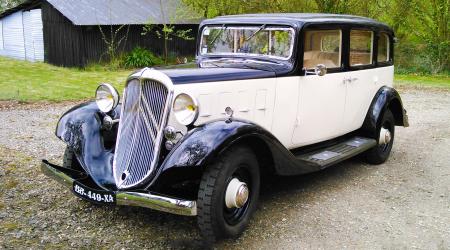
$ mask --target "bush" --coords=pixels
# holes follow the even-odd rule
[[[126,56],[127,55],[123,53],[119,53],[114,59],[109,59],[103,58],[97,61],[89,61],[83,68],[84,70],[89,71],[114,71],[123,70],[124,68],[124,63]]]
[[[140,47],[136,47],[126,56],[124,62],[124,66],[128,68],[134,68],[149,67],[151,66],[163,64],[163,60],[160,58],[156,56],[151,52],[150,51]]]

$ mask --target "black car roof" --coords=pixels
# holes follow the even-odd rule
[[[274,13],[270,14],[250,14],[238,15],[220,16],[212,19],[204,20],[201,25],[224,24],[240,24],[244,23],[261,24],[277,24],[290,25],[295,27],[299,27],[308,24],[340,24],[361,25],[375,27],[391,31],[390,27],[383,23],[370,18],[350,15],[331,14],[309,13]]]

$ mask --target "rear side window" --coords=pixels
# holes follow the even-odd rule
[[[305,41],[304,60],[303,64],[305,69],[311,69],[315,68],[318,64],[322,64],[329,68],[339,68],[341,64],[342,35],[341,30],[317,30],[313,31],[306,31],[304,37]]]
[[[380,35],[378,39],[378,52],[377,61],[380,62],[388,62],[389,60],[390,47],[389,36],[385,33],[380,33]]]
[[[355,30],[350,31],[350,66],[357,66],[368,65],[372,64],[373,46],[373,31]]]

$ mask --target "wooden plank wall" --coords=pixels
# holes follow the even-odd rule
[[[43,1],[42,6],[42,14],[44,33],[45,61],[58,66],[75,67],[82,67],[91,62],[98,62],[102,59],[107,59],[106,46],[98,26],[77,26],[75,25],[47,2]],[[123,27],[118,37],[122,37],[128,32],[126,43],[124,41],[119,51],[127,52],[138,46],[146,48],[158,55],[162,55],[164,48],[164,40],[159,38],[154,34],[141,36],[143,25],[130,25],[128,30],[128,26]],[[194,56],[196,49],[196,44],[195,40],[188,41],[174,37],[169,43],[169,53],[179,56]],[[195,37],[198,31],[198,25],[176,25],[181,29],[192,29],[192,36]],[[111,34],[111,26],[100,26],[107,37]],[[113,31],[121,26],[112,26]]]

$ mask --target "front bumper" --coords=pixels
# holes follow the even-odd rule
[[[153,194],[148,192],[115,191],[116,199],[116,205],[134,206],[143,207],[174,214],[189,216],[197,216],[197,208],[196,201],[186,200],[182,200],[164,196]],[[70,188],[72,188],[75,180],[70,173],[65,173],[64,168],[54,165],[43,159],[41,166],[41,169],[44,174],[53,179]]]

